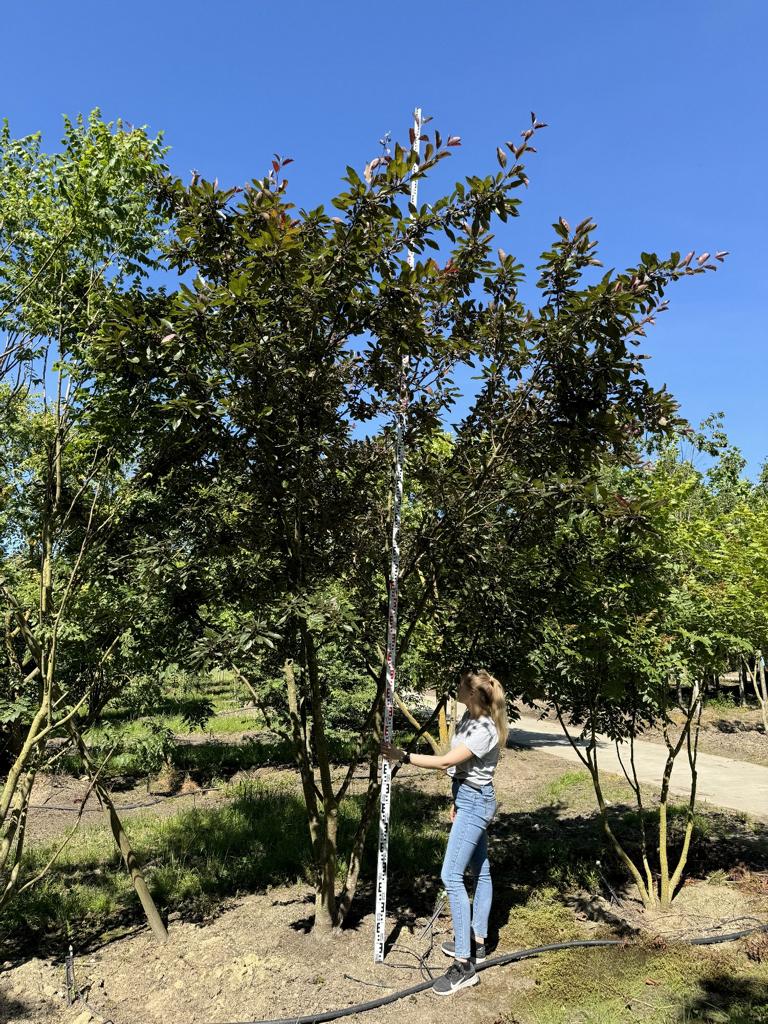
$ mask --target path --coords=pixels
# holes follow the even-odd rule
[[[768,819],[768,767],[699,752],[698,757],[697,805],[700,809],[707,804],[742,811],[759,818]],[[510,727],[509,742],[556,756],[584,767],[582,763],[557,722],[523,717]],[[645,741],[635,741],[635,764],[640,782],[656,786],[660,785],[667,753],[666,746]],[[689,796],[691,781],[690,770],[685,752],[681,751],[672,774],[671,789],[674,794],[685,797]],[[614,743],[605,736],[599,736],[598,741],[598,763],[604,769],[612,773],[623,775]],[[621,744],[622,760],[629,765],[629,743]]]

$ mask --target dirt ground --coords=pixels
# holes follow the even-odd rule
[[[385,966],[372,964],[374,915],[370,913],[325,944],[306,935],[306,919],[312,912],[312,893],[303,886],[291,886],[233,900],[216,919],[201,925],[175,920],[169,922],[170,943],[160,948],[146,930],[117,940],[76,961],[76,982],[89,1006],[66,1007],[64,963],[37,957],[15,967],[8,962],[0,972],[0,1020],[9,1024],[87,1024],[108,1020],[116,1024],[161,1024],[174,1020],[211,1024],[295,1016],[350,1005],[421,982],[418,958],[429,950],[430,937],[418,938],[428,919],[416,917],[400,930]],[[442,1020],[481,1024],[496,1019],[498,1006],[513,990],[534,984],[524,965],[505,970],[504,977],[488,975],[458,1004],[424,992],[376,1011],[375,1023],[421,1024],[434,1001],[438,1001]],[[538,807],[540,787],[562,775],[562,765],[550,756],[507,750],[496,782],[500,811],[507,804],[521,810]],[[71,827],[74,816],[67,808],[77,808],[87,789],[86,781],[49,776],[36,783],[29,820],[31,842],[50,839]],[[211,805],[227,798],[222,790],[171,797],[149,794],[145,784],[113,795],[125,817],[146,813],[168,815],[193,802]],[[405,768],[398,776],[398,784],[446,796],[446,823],[450,788],[442,775]],[[451,935],[450,917],[444,914],[433,929],[435,947],[428,960],[435,974],[443,972],[448,962],[439,950],[439,943]],[[104,828],[101,813],[91,797],[81,828]],[[282,773],[265,767],[250,773],[255,778]],[[352,1016],[351,1021],[375,1019],[370,1014]]]
[[[417,959],[430,951],[427,961],[436,975],[448,964],[438,944],[452,934],[449,914],[443,913],[429,934],[422,934],[428,918],[389,919],[393,944],[385,965],[373,965],[373,900],[361,900],[362,910],[340,934],[323,943],[306,934],[313,896],[305,884],[275,888],[229,901],[213,919],[201,924],[170,918],[170,942],[161,948],[144,928],[75,959],[75,980],[83,1000],[71,1008],[65,1004],[65,967],[61,960],[36,957],[14,966],[10,961],[0,967],[0,1020],[6,1024],[182,1024],[219,1024],[295,1017],[358,1004],[416,984],[423,980]],[[610,904],[598,898],[574,908],[579,931],[585,938],[611,931],[612,924],[662,937],[704,931],[726,918],[741,928],[750,920],[768,920],[768,881],[757,875],[753,886],[690,884],[681,892],[674,916],[643,915],[632,899]],[[530,960],[484,971],[480,984],[445,1000],[426,990],[365,1014],[355,1014],[346,1019],[367,1024],[423,1024],[430,1021],[492,1024],[515,1019],[507,1016],[537,985],[535,961]],[[506,750],[497,777],[498,810],[535,811],[542,804],[542,788],[563,776],[563,763],[550,755],[527,751]],[[86,784],[75,780],[49,779],[40,781],[30,818],[30,831],[36,839],[50,838],[71,826],[72,815],[63,809],[81,800]],[[152,795],[144,787],[115,794],[125,814],[172,814],[192,801],[216,803],[227,798],[223,791],[189,793],[174,799]],[[398,784],[444,794],[448,811],[448,785],[443,776],[408,768],[398,775]],[[90,808],[83,827],[104,827]],[[276,771],[272,769],[256,769],[256,778]]]
[[[369,914],[356,929],[349,929],[324,944],[306,936],[303,923],[311,908],[307,893],[292,887],[241,899],[212,923],[201,926],[179,922],[171,924],[169,946],[161,948],[145,933],[110,944],[86,960],[76,962],[77,984],[88,988],[86,999],[99,1015],[118,1024],[160,1024],[179,1019],[191,1024],[293,1017],[373,999],[397,989],[417,984],[420,978],[415,959],[403,950],[424,953],[428,945],[414,935],[402,934],[388,958],[391,967],[373,965],[373,917]],[[67,1010],[62,1004],[63,968],[48,961],[32,960],[0,978],[0,991],[6,1002],[6,1020],[28,1024],[83,1024],[90,1019],[81,1009]],[[464,998],[440,1007],[442,1019],[477,1024],[494,1019],[494,1012],[515,985],[525,984],[526,968],[522,966],[499,974],[490,973]],[[368,1022],[415,1024],[431,1012],[425,1005],[440,999],[427,991],[380,1009],[365,1018]],[[438,950],[430,958],[439,970],[448,963]],[[444,935],[448,935],[449,921],[440,922]],[[362,1020],[364,1015],[355,1014],[349,1020]]]
[[[44,842],[66,833],[74,825],[80,805],[89,790],[88,778],[76,779],[64,774],[38,776],[33,789],[26,833],[26,843]],[[149,813],[155,816],[167,817],[189,807],[211,807],[219,805],[227,799],[225,786],[202,788],[188,779],[182,782],[177,792],[170,793],[162,781],[144,782],[112,792],[112,799],[122,819]],[[499,772],[496,782],[499,810],[503,809],[505,795],[513,796],[516,808],[524,810],[536,807],[536,788],[562,775],[562,764],[554,758],[509,749],[505,754],[505,760],[512,771]],[[410,768],[398,772],[399,785],[417,784],[422,791],[435,794],[445,793],[447,808],[449,788],[445,778],[437,773],[426,773]],[[90,793],[86,801],[80,828],[104,827],[104,814],[95,795]],[[295,777],[294,770],[263,767],[239,773],[228,781],[235,784],[240,778]],[[361,780],[367,779],[367,773],[362,773]]]
[[[428,952],[430,939],[419,937],[427,919],[418,919],[400,933],[385,966],[372,964],[373,918],[369,913],[358,925],[323,943],[305,935],[306,917],[311,908],[311,893],[296,887],[286,887],[234,901],[219,917],[203,926],[172,921],[168,946],[160,947],[146,931],[112,943],[75,962],[76,983],[86,1001],[71,1008],[65,1006],[64,966],[49,960],[33,959],[0,975],[0,1009],[7,1024],[165,1024],[172,1021],[206,1024],[284,1019],[348,1006],[417,984],[421,979],[414,956]],[[510,1008],[537,984],[531,960],[483,972],[479,985],[444,1000],[427,990],[367,1013],[352,1014],[349,1021],[375,1024],[421,1024],[426,1020],[466,1024],[486,1024],[499,1020],[500,1007]],[[711,928],[714,915],[743,921],[734,930],[755,919],[768,920],[768,898],[747,897],[726,887],[703,884],[684,888],[676,915],[651,920],[651,933],[661,936]],[[428,961],[437,974],[448,964],[437,947],[450,932],[450,920],[443,914],[434,927],[434,945]],[[629,902],[613,910],[634,925],[642,920],[637,907]],[[595,933],[589,922],[584,929],[585,938]]]
[[[94,793],[90,792],[87,778],[76,779],[64,774],[38,775],[33,788],[26,834],[27,843],[44,842],[64,834],[74,826],[83,798],[88,794],[81,821],[81,828],[101,826],[105,818]],[[146,813],[164,817],[178,813],[181,809],[193,806],[214,806],[225,799],[223,788],[203,789],[189,782],[176,793],[170,795],[160,786],[143,782],[121,790],[113,790],[112,799],[121,817],[127,818]]]

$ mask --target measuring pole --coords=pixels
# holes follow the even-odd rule
[[[386,683],[383,725],[383,738],[386,743],[392,743],[392,731],[396,665],[399,570],[399,540],[403,487],[404,442],[408,401],[407,374],[410,359],[406,353],[402,358],[399,407],[396,416],[393,514],[392,533],[392,553],[389,584],[389,601],[386,664]],[[381,792],[376,897],[374,955],[374,962],[381,963],[384,959],[386,916],[387,866],[392,769],[388,760],[383,757]],[[420,140],[422,125],[422,111],[418,107],[414,112],[414,141],[412,147],[418,157],[420,150]],[[419,183],[414,177],[410,185],[410,203],[415,209]],[[414,268],[414,253],[409,248],[407,259],[409,268]]]

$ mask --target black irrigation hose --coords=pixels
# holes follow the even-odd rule
[[[118,811],[147,808],[153,807],[171,800],[222,790],[222,787],[202,787],[186,793],[167,794],[161,798],[145,803],[121,804],[115,804],[116,810]],[[41,804],[29,804],[29,809],[51,810],[59,812],[79,813],[80,808],[43,803]],[[84,813],[101,813],[103,808],[97,807],[84,808]]]
[[[413,986],[370,1001],[357,1004],[344,1008],[317,1014],[286,1018],[243,1022],[227,1022],[227,1024],[318,1024],[380,1007],[425,990],[433,985],[433,980],[428,980]],[[479,972],[491,967],[504,965],[549,952],[574,948],[620,946],[628,946],[632,944],[620,939],[595,939],[593,940],[577,940],[535,947],[506,954],[488,960],[475,968]],[[709,945],[733,941],[760,932],[768,932],[768,924],[724,935],[702,936],[683,941],[688,945]]]

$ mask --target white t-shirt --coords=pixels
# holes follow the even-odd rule
[[[451,743],[451,750],[463,742],[472,752],[473,756],[460,764],[448,768],[447,773],[459,781],[466,782],[475,786],[482,786],[491,782],[499,759],[500,749],[496,726],[491,716],[483,715],[477,718],[472,718],[468,709],[457,724]]]

